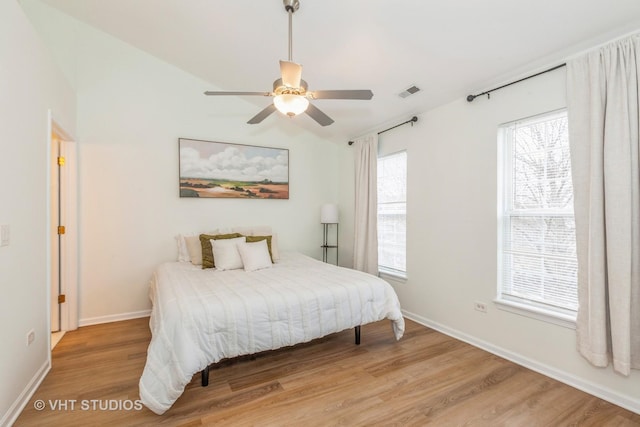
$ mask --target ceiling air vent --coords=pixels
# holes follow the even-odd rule
[[[412,86],[407,89],[399,94],[399,95],[401,98],[405,98],[411,95],[416,93],[416,92],[420,91],[420,89],[414,85],[415,86]]]

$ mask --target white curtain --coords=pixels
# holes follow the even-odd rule
[[[354,141],[355,157],[355,195],[354,268],[371,274],[378,275],[378,253],[377,230],[377,165],[378,135],[374,133]]]
[[[574,195],[578,265],[578,290],[579,306],[577,322],[578,348],[581,354],[595,366],[606,367],[612,362],[615,371],[628,376],[631,369],[640,369],[640,238],[639,102],[638,83],[640,79],[639,69],[640,37],[634,36],[608,45],[567,62],[567,94]]]

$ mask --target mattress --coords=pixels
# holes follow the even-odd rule
[[[290,346],[361,325],[389,318],[396,339],[400,339],[404,331],[404,321],[397,296],[391,286],[380,278],[361,272],[324,263],[298,253],[283,253],[280,261],[271,268],[250,272],[242,270],[219,271],[197,267],[185,262],[173,262],[161,264],[154,273],[150,286],[150,295],[153,305],[150,321],[152,337],[148,350],[146,364],[139,383],[140,397],[143,403],[156,414],[163,414],[177,400],[195,373],[222,359]]]

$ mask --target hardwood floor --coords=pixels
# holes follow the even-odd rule
[[[401,340],[395,341],[388,321],[362,326],[362,345],[354,346],[354,331],[347,331],[294,347],[223,362],[211,369],[209,386],[202,389],[198,373],[171,409],[159,417],[144,407],[138,410],[134,403],[138,398],[138,382],[144,366],[150,335],[147,318],[86,327],[67,333],[54,350],[52,369],[17,421],[15,426],[81,426],[98,425],[121,426],[192,426],[209,425],[310,426],[365,425],[398,426],[422,425],[451,426],[640,426],[640,416],[486,352],[410,321]],[[39,411],[34,408],[39,399],[47,406]],[[66,403],[66,408],[51,406]],[[111,411],[114,405],[123,407]]]

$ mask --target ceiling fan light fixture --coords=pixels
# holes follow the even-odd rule
[[[309,100],[305,96],[294,94],[281,94],[275,96],[273,101],[276,108],[282,113],[290,117],[293,117],[306,111],[309,105]]]
[[[277,110],[292,118],[302,113],[306,114],[322,126],[327,126],[335,122],[309,100],[331,99],[370,100],[373,96],[372,90],[316,90],[309,92],[307,84],[302,78],[302,65],[294,62],[292,58],[292,19],[294,12],[298,10],[300,5],[300,0],[282,0],[289,19],[289,32],[288,61],[280,60],[280,77],[273,82],[273,92],[206,91],[205,95],[265,96],[273,97],[273,101],[246,123],[251,124],[261,123],[267,117]]]

